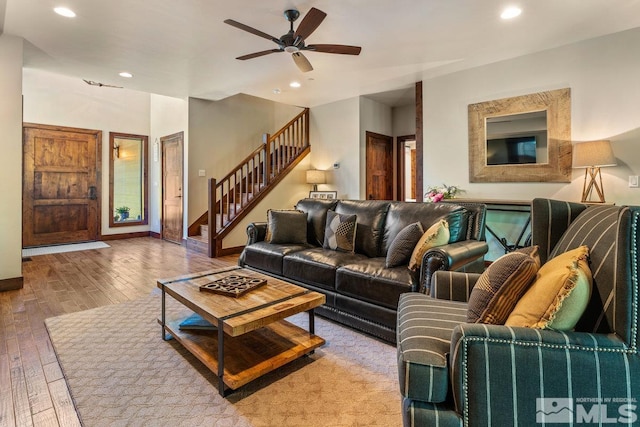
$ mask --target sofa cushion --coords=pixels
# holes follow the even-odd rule
[[[385,267],[390,268],[408,264],[410,258],[416,245],[422,236],[424,232],[423,228],[420,222],[416,222],[408,225],[399,232],[393,241],[389,246],[386,257]]]
[[[336,270],[343,265],[355,263],[368,259],[365,255],[346,252],[341,252],[319,248],[311,248],[291,253],[283,258],[282,275],[285,277],[325,289],[331,290],[335,290]]]
[[[308,198],[300,200],[296,205],[295,208],[303,212],[307,213],[307,242],[317,246],[322,246],[324,241],[324,233],[326,222],[327,210],[334,210],[338,200],[334,200],[314,199]]]
[[[481,323],[503,325],[522,296],[533,282],[540,265],[540,261],[537,254],[538,246],[525,248],[505,254],[495,261],[482,273],[471,292],[468,303],[467,323]]]
[[[390,245],[400,231],[408,225],[415,222],[420,222],[425,230],[441,219],[448,219],[450,230],[450,237],[456,241],[465,239],[467,226],[465,220],[467,211],[465,208],[449,203],[423,203],[401,202],[391,202],[386,218],[382,243],[383,253],[387,253]],[[464,226],[464,230],[460,229]]]
[[[337,213],[357,216],[357,222],[355,244],[355,252],[366,255],[370,257],[384,256],[381,245],[382,241],[383,229],[388,208],[390,202],[377,200],[340,200],[335,209]]]
[[[428,229],[425,232],[416,245],[410,259],[408,266],[409,269],[415,271],[419,270],[424,254],[430,249],[434,247],[444,245],[448,243],[450,235],[447,222],[444,220],[439,220]]]
[[[571,330],[579,320],[587,305],[591,294],[592,278],[588,263],[589,250],[585,245],[564,253],[548,261],[540,268],[537,278],[531,287],[522,297],[506,321],[505,325],[537,328],[552,328],[560,330]],[[568,303],[565,308],[564,302]]]
[[[325,236],[323,248],[326,249],[348,252],[354,252],[354,245],[357,219],[356,215],[347,215],[339,214],[333,211],[328,211],[325,230]]]
[[[449,355],[452,332],[455,327],[466,320],[467,304],[463,302],[448,301],[435,299],[420,293],[408,293],[400,296],[398,308],[397,333],[397,343],[399,378],[401,394],[405,397],[426,402],[438,403],[446,400],[449,387]]]
[[[268,241],[275,244],[307,244],[307,214],[301,211],[295,210],[277,210],[269,209],[267,212],[267,233],[270,238]]]
[[[406,266],[391,268],[385,268],[385,258],[379,257],[366,259],[354,264],[348,264],[336,269],[336,292],[342,294],[396,310],[400,294],[412,291],[412,279]]]
[[[246,246],[244,250],[244,261],[246,265],[270,272],[279,275],[283,275],[283,257],[288,254],[313,247],[308,244],[274,244],[262,241],[251,245]]]

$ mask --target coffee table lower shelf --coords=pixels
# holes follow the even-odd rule
[[[257,378],[311,352],[324,344],[325,340],[285,320],[280,320],[248,333],[236,337],[224,336],[224,373],[222,380],[230,389],[235,390]],[[168,318],[165,325],[165,330],[215,374],[218,372],[218,342],[217,331],[181,330],[178,326],[185,318],[173,319]]]

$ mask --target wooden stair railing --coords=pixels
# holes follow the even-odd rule
[[[208,257],[222,256],[222,240],[248,213],[267,194],[310,152],[309,137],[309,109],[307,108],[273,135],[265,134],[263,138],[263,143],[225,176],[219,180],[211,178],[208,184],[208,210],[207,214],[208,224]]]

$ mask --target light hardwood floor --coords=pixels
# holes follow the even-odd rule
[[[138,238],[106,242],[112,247],[104,249],[36,256],[23,262],[24,289],[16,291],[0,292],[0,426],[76,426],[80,424],[44,324],[46,318],[140,298],[150,294],[156,287],[156,279],[237,264],[237,256],[212,259],[175,244],[152,238]]]

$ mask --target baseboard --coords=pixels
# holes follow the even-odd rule
[[[147,231],[145,232],[140,232],[126,233],[107,235],[101,235],[100,238],[101,241],[115,240],[142,237],[149,237],[151,232]]]
[[[220,250],[219,256],[224,256],[237,254],[241,253],[244,248],[244,246],[235,246],[237,247],[224,248]]]
[[[24,282],[23,277],[15,277],[17,278],[1,279],[0,280],[0,291],[5,291],[18,290],[23,288],[23,284]]]
[[[157,232],[150,231],[150,237],[160,239],[162,238],[161,234]]]

